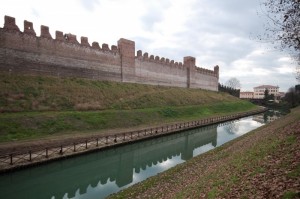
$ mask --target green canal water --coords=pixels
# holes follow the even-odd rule
[[[0,198],[7,199],[93,199],[104,198],[109,195],[128,187],[149,177],[157,174],[186,161],[193,157],[215,148],[225,143],[261,126],[268,122],[278,118],[279,114],[270,112],[266,114],[261,114],[232,121],[191,130],[185,131],[171,135],[152,139],[85,155],[58,161],[5,174],[0,175]]]

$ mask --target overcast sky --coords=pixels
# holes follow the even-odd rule
[[[256,41],[255,36],[263,31],[263,18],[256,13],[261,11],[260,0],[132,0],[53,0],[49,1],[33,0],[0,0],[1,5],[0,12],[0,27],[4,27],[4,15],[15,17],[20,30],[24,31],[23,20],[33,21],[34,28],[38,36],[40,35],[40,25],[49,26],[53,39],[57,30],[77,35],[78,42],[81,36],[88,36],[90,45],[93,41],[115,45],[121,37],[135,41],[136,49],[152,54],[182,62],[184,56],[196,56],[196,66],[212,70],[215,65],[220,65],[220,83],[225,83],[230,77],[235,77],[241,81],[242,91],[252,91],[253,87],[265,84],[278,85],[281,91],[286,92],[289,87],[293,86],[297,83],[294,76],[295,64],[287,54],[273,50],[270,46]]]

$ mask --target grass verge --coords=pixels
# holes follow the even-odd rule
[[[93,131],[103,132],[109,129],[123,129],[135,127],[151,126],[175,122],[180,122],[199,119],[212,116],[223,115],[252,110],[256,109],[257,107],[245,101],[240,101],[236,102],[227,102],[210,105],[202,105],[188,106],[152,108],[125,110],[86,111],[62,111],[40,112],[3,113],[0,116],[0,142],[6,142],[18,140],[35,139],[66,134],[75,134],[73,133],[87,134]]]

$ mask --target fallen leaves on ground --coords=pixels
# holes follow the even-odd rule
[[[293,113],[261,128],[224,145],[212,151],[205,153],[156,176],[150,178],[129,188],[111,196],[113,198],[300,198],[300,108],[297,108]]]

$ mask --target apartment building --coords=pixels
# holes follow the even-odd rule
[[[265,90],[268,90],[269,91],[269,95],[273,94],[275,97],[276,99],[279,95],[279,88],[278,86],[266,85],[260,85],[262,86],[254,87],[254,91],[253,96],[254,94],[254,99],[263,99],[265,94]]]
[[[263,99],[265,94],[265,93],[266,88],[269,92],[269,95],[273,94],[275,97],[275,99],[277,99],[285,95],[283,94],[285,93],[279,92],[279,88],[278,86],[266,85],[262,85],[260,86],[252,88],[254,89],[254,92],[240,92],[240,98],[243,99]]]

